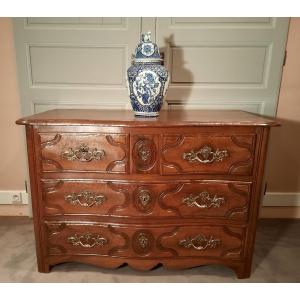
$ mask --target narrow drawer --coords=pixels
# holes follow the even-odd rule
[[[202,181],[176,182],[138,183],[137,182],[127,183],[104,181],[88,180],[43,180],[42,183],[44,210],[46,215],[75,214],[95,214],[104,216],[141,217],[177,217],[196,218],[214,217],[246,221],[247,220],[251,189],[251,183],[231,181]]]
[[[69,133],[41,133],[39,134],[41,146],[42,171],[47,172],[78,172],[89,171],[105,173],[128,173],[128,136],[125,134]]]
[[[113,225],[92,223],[60,222],[46,222],[45,226],[47,245],[47,250],[49,255],[98,255],[134,258],[142,257],[147,258],[194,257],[210,257],[224,259],[240,259],[243,255],[244,238],[245,230],[243,227],[209,226],[186,226],[182,225],[174,226],[165,225],[147,226]]]
[[[222,134],[222,129],[217,133],[185,134],[165,134],[162,138],[162,145],[161,154],[162,152],[161,166],[162,174],[185,174],[189,173],[202,174],[225,174],[252,175],[255,149],[255,134],[239,135],[235,133],[230,134],[226,133],[226,135]]]

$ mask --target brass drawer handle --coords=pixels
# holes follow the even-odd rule
[[[86,233],[86,234],[79,236],[76,234],[73,236],[68,237],[68,242],[72,244],[74,246],[81,246],[85,248],[92,248],[96,246],[101,246],[108,243],[107,239],[99,235],[95,236],[94,236],[90,233]]]
[[[62,158],[73,161],[74,160],[78,160],[82,162],[89,162],[93,160],[101,160],[105,155],[105,151],[103,150],[99,150],[96,148],[90,148],[85,144],[81,144],[81,145],[74,149],[73,148],[69,148],[68,150],[62,152]]]
[[[197,236],[193,237],[187,237],[187,238],[180,241],[179,242],[179,246],[186,248],[193,248],[196,250],[204,250],[210,248],[212,249],[215,248],[221,244],[221,240],[219,239],[217,239],[211,236],[208,238],[203,235],[199,234]]]
[[[104,195],[102,194],[97,194],[93,192],[87,191],[81,191],[83,192],[76,193],[74,192],[65,196],[65,201],[75,206],[77,204],[84,207],[89,207],[101,205],[105,200],[106,199]]]
[[[208,208],[214,207],[217,208],[221,206],[225,201],[225,197],[219,197],[216,195],[212,196],[206,191],[204,191],[197,195],[190,194],[181,201],[189,207]]]
[[[218,149],[214,151],[213,150],[210,146],[206,145],[203,146],[203,147],[198,150],[193,149],[189,152],[183,153],[183,154],[182,158],[190,162],[199,162],[205,164],[211,163],[214,162],[219,162],[223,160],[224,158],[228,156],[228,151],[226,150],[220,150]]]

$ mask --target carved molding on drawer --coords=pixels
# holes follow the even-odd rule
[[[96,246],[102,246],[108,243],[108,239],[98,234],[99,235],[94,235],[90,233],[86,233],[81,235],[79,234],[75,234],[67,238],[68,242],[74,246],[80,246],[86,248],[92,248]]]
[[[107,173],[108,172],[113,172],[113,170],[116,166],[120,165],[124,165],[125,167],[125,173],[129,172],[128,171],[129,166],[128,165],[129,161],[129,157],[127,145],[128,145],[128,135],[124,135],[125,141],[124,143],[115,140],[112,135],[106,135],[106,139],[108,143],[112,146],[118,147],[122,149],[124,152],[124,157],[119,160],[112,161],[111,164],[110,162],[106,168]]]
[[[45,180],[47,181],[42,180],[41,182],[42,182],[43,191],[46,193],[52,193],[56,192],[63,186],[64,182],[63,180]]]
[[[166,143],[164,144],[162,148],[161,153],[163,164],[165,167],[174,168],[177,172],[182,173],[183,171],[180,165],[175,162],[168,161],[165,157],[165,154],[169,149],[174,148],[181,146],[184,141],[184,136],[182,135],[176,134],[173,135],[169,135],[165,136]]]
[[[179,241],[178,244],[180,246],[184,248],[192,248],[196,250],[200,251],[208,249],[212,249],[220,246],[222,242],[221,241],[219,238],[216,238],[212,236],[208,237],[202,234],[199,234],[193,237],[186,237],[186,238]]]
[[[174,229],[168,232],[162,233],[162,234],[158,236],[157,240],[156,245],[159,250],[163,252],[168,252],[173,256],[179,256],[178,252],[175,249],[168,247],[163,246],[162,242],[164,238],[171,238],[176,236],[178,232],[180,227],[175,227]]]
[[[249,208],[250,194],[251,186],[246,184],[240,184],[230,183],[229,182],[228,187],[231,191],[240,195],[245,199],[245,205],[243,206],[235,207],[231,209],[226,213],[226,217],[232,217],[235,215],[240,214],[246,219],[248,212]]]
[[[47,223],[45,224],[46,228],[46,232],[48,237],[48,252],[50,255],[54,255],[66,253],[67,252],[65,248],[62,245],[52,244],[52,239],[57,235],[58,235],[67,227],[65,223]]]
[[[234,227],[223,226],[223,230],[227,235],[232,236],[239,240],[240,242],[240,246],[238,247],[225,250],[222,252],[221,256],[236,257],[242,257],[243,255],[244,244],[245,236],[245,227],[242,231],[242,233],[234,232]]]
[[[117,246],[110,249],[108,253],[110,255],[115,255],[120,254],[126,250],[128,250],[130,246],[130,240],[129,236],[125,233],[119,230],[118,230],[114,227],[110,225],[109,224],[108,228],[111,233],[115,235],[119,236],[124,240],[124,244],[121,246]]]
[[[64,150],[61,154],[61,157],[64,159],[74,161],[72,160],[77,160],[81,162],[90,162],[94,160],[99,160],[103,159],[106,154],[104,150],[100,149],[99,151],[95,146],[95,148],[91,148],[87,145],[83,143],[78,146],[74,148],[70,147],[68,150]]]
[[[50,203],[46,200],[47,198],[47,196],[45,195],[55,193],[63,186],[64,182],[63,180],[47,181],[43,181],[42,179],[41,183],[42,185],[43,201],[45,201],[45,210],[50,209],[48,210],[53,210],[62,214],[64,211],[63,207],[60,205],[51,203],[51,206]]]
[[[79,205],[83,207],[89,207],[101,205],[106,199],[106,197],[102,194],[98,194],[94,192],[88,191],[85,190],[78,193],[74,192],[70,194],[65,195],[65,201],[71,204],[72,205]]]
[[[53,139],[47,140],[48,141],[41,142],[41,147],[44,148],[50,146],[52,146],[56,144],[60,141],[62,137],[61,134],[56,134]]]
[[[196,163],[209,164],[215,162],[222,162],[225,158],[229,156],[229,151],[225,149],[224,150],[220,150],[218,149],[214,150],[211,146],[207,145],[203,145],[201,148],[197,149],[192,149],[188,152],[183,153],[182,156],[183,159],[189,161],[187,162]]]
[[[235,163],[230,166],[229,173],[232,174],[237,174],[240,172],[239,169],[244,169],[248,171],[249,175],[252,174],[252,169],[254,157],[255,141],[255,136],[252,136],[252,143],[250,144],[244,141],[243,142],[244,136],[231,136],[231,138],[232,142],[238,146],[238,147],[246,149],[249,151],[249,155],[248,159],[241,161]]]
[[[175,194],[182,190],[182,189],[184,186],[185,185],[181,183],[166,190],[161,193],[158,198],[158,205],[164,210],[175,213],[176,215],[181,217],[181,214],[178,208],[174,206],[170,206],[166,205],[163,201],[166,195],[173,194]]]
[[[191,194],[184,198],[183,198],[182,202],[188,206],[189,207],[197,207],[202,209],[205,208],[210,208],[212,207],[217,208],[223,205],[225,201],[225,199],[226,198],[215,195],[211,195],[206,191],[202,191],[197,195]]]
[[[48,234],[48,238],[50,239],[56,235],[60,234],[65,228],[66,230],[67,224],[65,223],[48,223],[47,221],[46,226]]]
[[[49,159],[42,156],[42,163],[45,164],[51,165],[54,166],[55,170],[58,171],[62,171],[63,169],[62,165],[58,162],[52,159]]]
[[[130,192],[128,188],[128,185],[117,184],[113,182],[107,182],[107,186],[114,191],[121,193],[124,195],[124,201],[122,204],[113,206],[109,209],[108,214],[112,214],[117,212],[118,211],[129,207],[130,203]]]
[[[152,139],[145,137],[140,137],[134,144],[132,152],[133,160],[135,167],[138,172],[146,172],[152,170],[156,163],[157,152],[156,154],[156,147],[154,142]]]

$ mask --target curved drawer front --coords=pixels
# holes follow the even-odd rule
[[[182,217],[198,217],[202,218],[209,217],[214,217],[247,221],[249,207],[251,188],[251,183],[233,182],[220,182],[211,183],[209,182],[197,182],[183,183],[176,186],[176,188],[165,191],[160,195],[159,202],[160,207],[172,214]]]
[[[103,134],[81,133],[55,133],[57,134],[40,133],[42,164],[42,170],[46,172],[63,172],[67,171],[76,172],[89,171],[107,173],[128,173],[128,136],[124,134]]]
[[[244,236],[244,228],[239,227],[213,226],[167,226],[163,225],[155,227],[153,226],[138,228],[134,226],[125,225],[123,226],[89,223],[84,224],[63,222],[59,223],[51,222],[46,222],[45,226],[47,242],[47,250],[49,255],[106,255],[122,257],[139,258],[137,257],[152,258],[185,257],[210,257],[224,259],[239,259],[243,256]]]
[[[226,182],[194,181],[182,183],[167,182],[153,183],[125,183],[91,180],[87,181],[81,180],[43,180],[42,183],[43,190],[44,208],[46,215],[73,214],[94,214],[106,216],[151,217],[216,217],[240,220],[246,220],[248,215],[248,210],[250,195],[251,183],[235,182]]]
[[[255,135],[225,135],[213,133],[208,134],[202,133],[200,134],[169,134],[163,135],[162,142],[162,174],[183,174],[187,173],[204,174],[225,174],[252,175],[255,147]]]
[[[111,215],[129,201],[128,193],[118,188],[118,186],[110,182],[90,180],[88,181],[70,180],[43,180],[42,183],[44,210],[46,215],[77,214],[84,214]]]

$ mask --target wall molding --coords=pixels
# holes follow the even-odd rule
[[[291,193],[285,192],[287,193],[279,192],[275,192],[271,193],[266,193],[266,194],[263,199],[263,206],[266,207],[300,207],[300,193]]]

